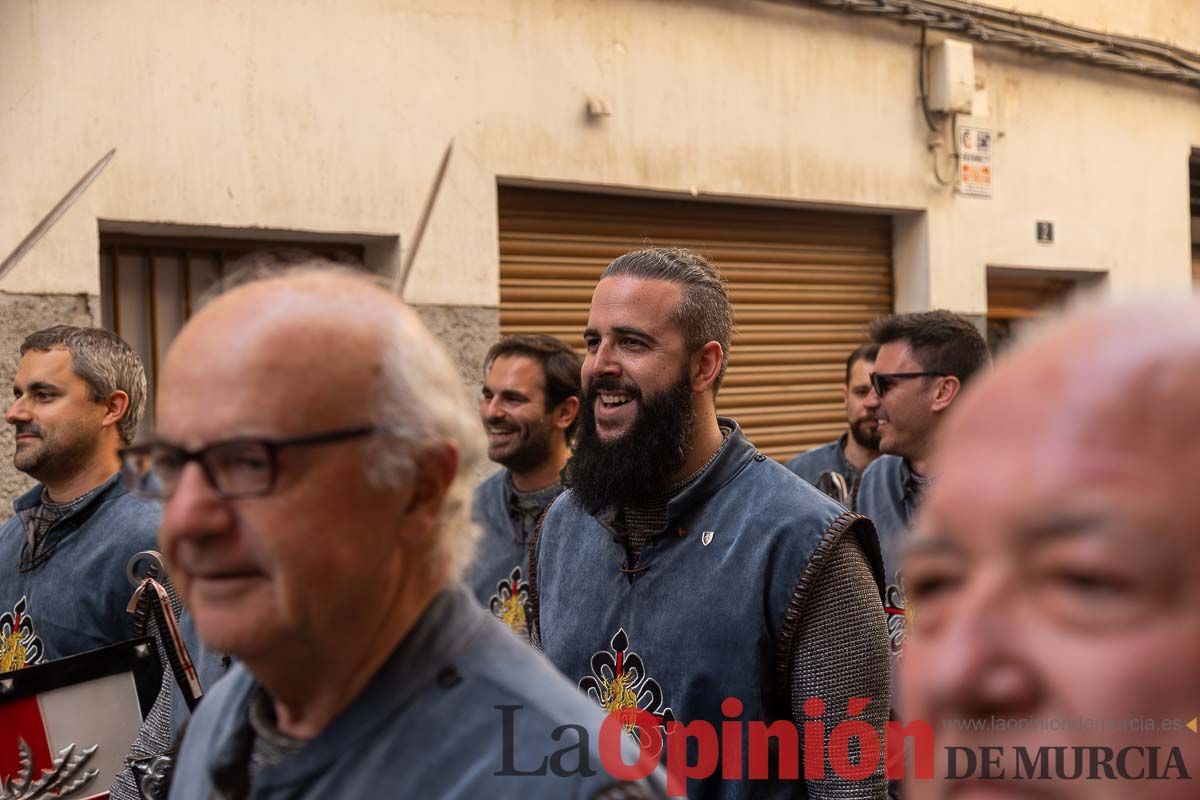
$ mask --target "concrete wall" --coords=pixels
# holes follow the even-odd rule
[[[409,300],[430,308],[467,372],[494,334],[498,296],[496,181],[518,179],[895,211],[897,215],[897,306],[903,309],[943,306],[976,316],[986,311],[986,266],[1106,272],[1112,293],[1188,291],[1191,281],[1187,162],[1190,146],[1200,144],[1200,94],[1169,84],[975,44],[983,124],[997,131],[993,198],[962,198],[934,181],[916,89],[916,28],[784,3],[711,0],[393,0],[213,2],[209,0],[6,0],[0,4],[0,187],[0,251],[7,252],[95,159],[114,145],[119,154],[92,188],[0,287],[7,296],[96,295],[98,220],[393,236],[406,248],[445,143],[453,137],[456,150],[410,284]],[[1196,0],[1029,0],[1018,7],[1125,33],[1168,39],[1200,49]],[[1055,221],[1056,244],[1036,244],[1034,222]],[[589,97],[605,102],[613,114],[593,120],[585,113]]]
[[[1079,26],[1121,35],[1148,38],[1200,52],[1200,6],[1193,0],[1143,0],[1136,2],[1124,0],[1011,0],[1004,2],[988,1],[984,4],[1007,10],[1042,15]]]
[[[433,0],[426,2],[174,2],[92,2],[13,0],[0,5],[0,107],[4,115],[3,185],[22,188],[0,197],[0,243],[15,242],[94,159],[114,144],[120,152],[105,175],[1,287],[6,292],[96,293],[96,219],[404,235],[413,228],[442,148],[454,136],[457,150],[410,288],[414,302],[496,306],[496,176],[929,211],[930,302],[979,312],[984,263],[1112,270],[1114,289],[1183,286],[1188,272],[1185,149],[1200,140],[1200,109],[1195,91],[1093,68],[977,47],[977,59],[998,140],[994,199],[959,198],[933,183],[915,92],[915,29],[831,12],[764,2]],[[1101,26],[1191,37],[1196,31],[1194,0],[1140,4],[1043,1],[1024,4],[1085,21],[1095,5]],[[1052,250],[1033,243],[1032,220],[1052,216],[1063,236]],[[607,101],[613,115],[591,124],[583,110],[590,95]]]

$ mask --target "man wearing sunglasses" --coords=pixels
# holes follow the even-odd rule
[[[170,795],[177,800],[236,798],[427,797],[594,797],[615,784],[597,756],[602,713],[486,612],[458,580],[471,557],[477,533],[470,519],[472,478],[482,458],[483,431],[450,359],[411,310],[362,276],[315,261],[241,284],[207,304],[182,328],[162,368],[156,438],[123,452],[123,469],[138,492],[164,501],[161,546],[204,642],[240,660],[201,703],[189,727]],[[587,769],[539,768],[565,747],[571,748],[568,767],[587,761]],[[645,786],[633,785],[622,796],[645,797]]]
[[[1200,496],[1194,487],[1200,464],[1194,409],[1200,386],[1200,303],[1157,300],[1152,304],[1076,312],[1018,344],[968,393],[941,434],[934,469],[938,477],[918,515],[903,558],[907,589],[917,611],[904,655],[903,708],[907,718],[925,720],[937,733],[935,780],[914,780],[909,786],[911,800],[979,796],[1109,800],[1138,797],[1172,800],[1197,798],[1200,649]],[[1016,765],[1022,755],[1064,765],[1047,780]],[[960,763],[983,753],[996,768],[948,768],[949,753]],[[1103,766],[1084,758],[1080,754],[1104,752]]]
[[[882,317],[869,326],[869,338],[880,348],[870,378],[872,388],[863,405],[878,419],[879,449],[884,454],[863,472],[854,509],[875,521],[887,575],[886,609],[893,652],[900,652],[905,629],[903,584],[896,572],[899,544],[931,478],[928,467],[936,432],[967,381],[989,362],[986,342],[970,321],[945,309]]]

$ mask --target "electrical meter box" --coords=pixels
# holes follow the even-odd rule
[[[927,97],[930,110],[943,113],[971,113],[976,89],[973,50],[971,43],[948,39],[931,47],[929,52]]]

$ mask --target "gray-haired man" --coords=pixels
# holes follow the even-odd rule
[[[0,638],[0,672],[80,653],[131,638],[134,619],[126,611],[133,588],[126,576],[126,564],[132,555],[155,547],[160,509],[131,495],[118,479],[119,449],[132,441],[146,403],[146,378],[137,354],[115,334],[95,328],[56,326],[31,334],[21,346],[21,360],[13,382],[13,400],[4,418],[14,428],[16,447],[13,461],[16,468],[38,480],[39,484],[14,502],[15,514],[0,529],[0,614],[24,621],[20,638]]]
[[[902,556],[909,594],[916,610],[900,676],[906,719],[925,721],[937,733],[933,779],[910,781],[911,800],[942,800],[972,796],[1057,798],[1061,800],[1194,799],[1200,754],[1195,717],[1200,705],[1200,497],[1193,486],[1200,471],[1200,443],[1193,414],[1200,387],[1200,302],[1159,302],[1071,313],[1015,347],[969,391],[939,434],[932,465],[936,475]],[[1041,760],[1041,773],[1021,766]]]
[[[120,448],[132,442],[146,403],[147,384],[140,358],[119,336],[101,329],[59,325],[31,334],[20,347],[21,359],[13,383],[14,398],[4,417],[16,434],[14,465],[40,483],[14,502],[15,515],[0,527],[0,648],[0,672],[19,669],[125,641],[135,636],[135,617],[126,611],[133,589],[126,572],[133,555],[155,548],[161,508],[131,495],[118,477]],[[145,763],[169,751],[188,712],[170,674],[129,755]],[[183,638],[191,645],[203,685],[222,674],[218,653],[199,653],[187,620],[182,620]],[[113,787],[113,798],[137,797],[134,776],[127,768]],[[163,648],[165,638],[152,621],[148,630]]]
[[[139,491],[165,500],[161,546],[204,642],[239,658],[239,665],[207,695],[189,726],[171,796],[177,800],[224,798],[436,797],[644,797],[645,786],[616,783],[600,760],[598,731],[604,716],[478,604],[458,580],[472,553],[477,528],[470,522],[471,476],[482,454],[482,431],[451,362],[411,310],[361,277],[312,265],[238,286],[207,305],[183,328],[167,356],[160,386],[157,439],[125,452],[127,477]]]

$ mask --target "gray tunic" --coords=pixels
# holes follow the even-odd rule
[[[928,485],[928,480],[914,472],[906,460],[898,456],[886,455],[876,460],[864,470],[857,494],[855,510],[871,519],[875,525],[883,558],[886,579],[885,604],[893,653],[901,651],[905,630],[905,602],[899,564],[902,546],[911,521]]]
[[[125,611],[134,588],[126,576],[126,564],[133,554],[155,548],[162,507],[133,497],[115,474],[93,492],[55,514],[52,525],[39,524],[44,487],[40,484],[14,501],[15,515],[0,525],[0,626],[6,625],[20,634],[15,641],[21,648],[10,650],[6,641],[0,641],[0,670],[13,669],[70,656],[132,638],[135,618]]]
[[[785,464],[788,469],[812,485],[821,488],[821,476],[825,473],[836,473],[843,477],[851,496],[860,478],[860,471],[845,457],[845,448],[849,435],[848,431],[836,440],[812,449],[794,457]]]
[[[702,472],[672,489],[661,515],[651,508],[609,509],[592,516],[567,491],[552,505],[531,548],[531,581],[534,591],[534,635],[548,658],[600,705],[633,713],[637,708],[667,720],[706,721],[718,728],[727,718],[721,701],[736,698],[743,720],[803,722],[802,700],[815,696],[827,701],[829,714],[823,720],[832,731],[852,696],[873,700],[864,718],[880,731],[889,707],[887,636],[878,598],[883,574],[871,524],[824,496],[754,448],[731,419],[718,422],[731,433]],[[693,799],[746,800],[750,798],[881,798],[886,790],[881,769],[862,781],[784,779],[778,770],[770,780],[723,780],[721,769],[706,779],[688,780],[687,795]],[[636,530],[657,527],[637,548],[626,541]],[[637,736],[653,744],[653,734],[637,726]],[[829,569],[834,563],[848,566],[845,572]]]
[[[537,520],[564,488],[559,482],[538,491],[518,492],[512,484],[511,475],[507,469],[501,469],[477,486],[473,501],[473,520],[481,527],[481,536],[476,547],[475,558],[464,580],[480,603],[522,638],[529,638],[528,621],[532,614],[530,603],[528,577],[528,543]]]
[[[540,657],[479,608],[463,586],[455,586],[440,593],[396,650],[359,695],[313,739],[292,756],[262,767],[249,787],[249,751],[254,737],[248,711],[261,685],[240,664],[206,696],[189,726],[170,796],[174,800],[211,800],[215,798],[378,798],[399,796],[429,798],[634,798],[663,796],[644,784],[618,784],[605,770],[598,753],[602,713]],[[626,751],[625,763],[633,764],[637,754]]]

